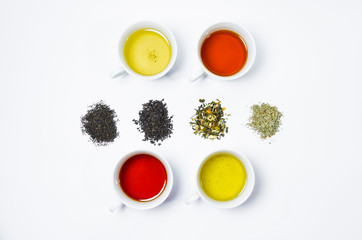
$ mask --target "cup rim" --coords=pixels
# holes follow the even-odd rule
[[[123,68],[127,73],[135,77],[146,80],[153,80],[161,78],[171,70],[175,63],[178,51],[176,39],[173,34],[171,30],[164,25],[157,22],[151,21],[140,21],[131,25],[123,31],[119,41],[119,45],[118,49],[120,61]],[[157,74],[148,76],[140,74],[131,69],[128,65],[124,57],[124,46],[126,41],[130,35],[136,31],[145,28],[152,28],[162,33],[166,37],[170,44],[171,48],[171,56],[170,60],[168,64],[164,70]]]
[[[249,160],[243,155],[237,152],[229,150],[219,150],[209,154],[203,159],[199,165],[197,172],[196,177],[197,190],[201,198],[207,203],[217,208],[228,209],[237,207],[244,203],[250,196],[253,190],[255,183],[255,175],[254,170]],[[206,195],[202,188],[200,184],[199,177],[201,169],[204,163],[212,156],[221,153],[227,153],[232,155],[236,157],[241,161],[245,168],[247,175],[246,183],[243,189],[237,197],[231,200],[225,201],[218,201],[213,199]]]
[[[245,26],[229,22],[218,22],[208,27],[200,36],[199,41],[197,47],[197,51],[198,61],[203,71],[214,79],[226,81],[238,79],[244,75],[250,70],[253,65],[255,61],[256,54],[256,50],[255,41],[251,33]],[[246,62],[244,66],[236,73],[230,76],[221,76],[213,73],[207,69],[202,61],[201,56],[201,48],[206,36],[218,30],[230,30],[236,33],[241,36],[246,43],[248,50],[248,57]]]
[[[116,191],[118,195],[121,199],[121,202],[127,206],[136,209],[150,209],[158,206],[164,202],[167,198],[172,190],[173,182],[173,173],[171,168],[169,164],[166,159],[159,155],[153,152],[145,150],[137,150],[129,153],[123,156],[118,162],[114,170],[113,182]],[[125,194],[122,190],[120,186],[119,175],[120,170],[124,163],[130,158],[134,156],[141,154],[145,154],[150,155],[155,157],[162,163],[165,168],[167,175],[167,181],[166,186],[161,194],[156,198],[150,201],[144,202],[140,202],[132,199]]]

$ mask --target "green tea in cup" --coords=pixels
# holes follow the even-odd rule
[[[243,190],[246,184],[247,177],[247,173],[245,167],[239,158],[229,153],[219,152],[207,158],[202,165],[200,169],[198,178],[201,188],[206,195],[212,199],[218,201],[229,201],[235,199]]]
[[[141,75],[148,76],[156,75],[164,70],[168,65],[170,61],[172,53],[171,50],[171,46],[166,36],[159,31],[154,29],[148,28],[144,28],[136,31],[131,34],[127,39],[124,46],[124,56],[127,63],[130,68],[135,72]]]

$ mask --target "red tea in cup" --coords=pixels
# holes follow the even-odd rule
[[[129,197],[134,200],[144,202],[151,201],[155,199],[162,194],[166,186],[167,182],[167,173],[165,168],[161,161],[155,157],[151,155],[145,154],[138,154],[131,157],[125,161],[121,168],[119,172],[119,180],[120,186],[123,192]]]
[[[206,37],[202,44],[200,53],[201,59],[205,67],[211,72],[219,76],[230,76],[235,74],[239,72],[244,66],[246,62],[248,57],[248,53],[247,46],[243,38],[238,34],[232,31],[228,30],[219,30],[211,33]]]

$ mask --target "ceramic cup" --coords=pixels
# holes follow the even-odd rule
[[[252,192],[254,187],[255,181],[255,176],[253,168],[251,164],[248,159],[244,156],[238,153],[232,151],[226,150],[220,150],[222,151],[217,151],[210,154],[206,157],[203,160],[200,164],[197,171],[196,177],[197,191],[189,197],[185,202],[189,205],[201,197],[205,202],[215,207],[224,209],[237,207],[243,203],[248,199]],[[241,161],[245,168],[247,176],[245,185],[243,189],[239,195],[235,198],[231,200],[227,201],[218,201],[211,198],[204,192],[200,184],[200,172],[203,165],[208,159],[214,155],[218,154],[220,153],[227,153],[232,155],[236,157]]]
[[[173,66],[176,60],[177,54],[177,44],[174,36],[170,30],[166,27],[158,23],[149,21],[143,21],[134,24],[127,28],[123,33],[120,39],[119,44],[119,52],[120,62],[121,66],[113,71],[110,75],[113,78],[119,77],[126,73],[138,78],[147,80],[151,80],[158,79],[162,77],[167,73],[168,73]],[[170,44],[171,48],[171,58],[166,68],[161,72],[157,74],[148,76],[139,74],[130,68],[127,63],[125,59],[124,52],[124,47],[125,43],[130,35],[136,31],[142,29],[146,29],[144,28],[149,28],[154,29],[162,33],[166,37]]]
[[[197,48],[197,55],[198,59],[201,69],[197,71],[194,75],[189,78],[189,82],[193,82],[207,75],[211,76],[214,79],[225,81],[229,80],[233,80],[239,78],[248,72],[251,68],[255,60],[256,53],[256,49],[255,42],[251,34],[245,27],[233,23],[224,22],[218,23],[211,26],[204,31],[199,40]],[[234,32],[241,36],[244,40],[247,46],[248,51],[248,55],[247,60],[245,64],[240,71],[233,75],[229,76],[220,76],[213,73],[206,68],[201,58],[201,48],[207,36],[212,33],[219,30],[229,30]]]
[[[129,207],[136,209],[150,209],[158,206],[164,202],[170,194],[173,184],[173,174],[170,166],[164,158],[159,155],[149,151],[139,150],[140,151],[135,151],[128,154],[121,158],[121,159],[116,166],[114,171],[113,182],[115,189],[121,200],[121,203],[114,206],[110,207],[109,211],[113,212],[121,207],[123,204]],[[162,193],[156,198],[152,200],[146,202],[142,202],[134,200],[125,194],[121,188],[120,185],[119,175],[121,168],[126,161],[132,157],[140,154],[145,154],[153,156],[159,160],[163,165],[166,171],[167,175],[167,182],[165,187]]]

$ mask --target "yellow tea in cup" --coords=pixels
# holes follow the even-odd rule
[[[203,164],[199,172],[199,177],[200,185],[205,194],[211,198],[218,201],[228,201],[233,199],[237,197],[242,191],[246,183],[247,175],[246,170],[242,162],[235,156],[229,153],[216,153],[208,158]]]
[[[167,38],[160,32],[154,29],[147,28],[145,29],[141,29],[134,32],[129,36],[125,43],[124,48],[124,56],[127,63],[130,68],[137,73],[143,75],[148,76],[155,75],[161,72],[166,68],[170,61],[172,52],[170,44]]]

